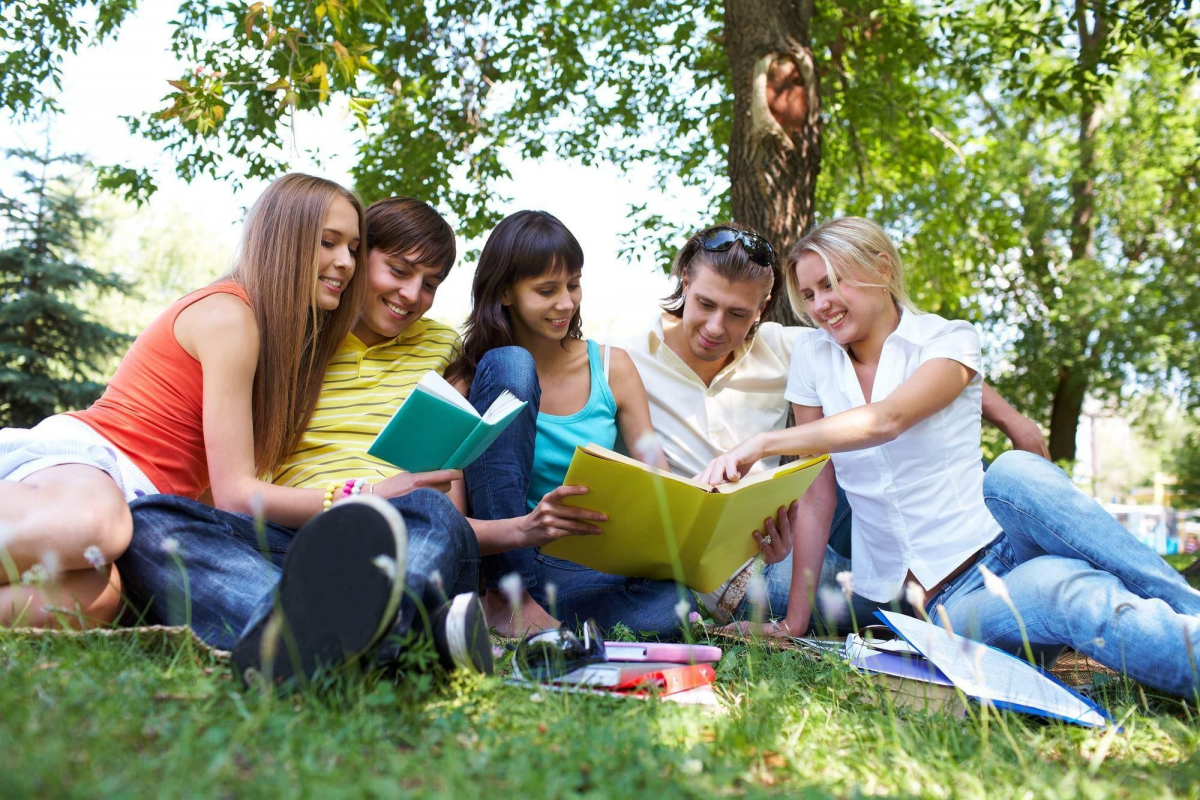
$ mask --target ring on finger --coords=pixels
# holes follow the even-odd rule
[[[773,540],[771,534],[767,534],[762,537],[761,542],[761,547],[765,548],[771,545]]]

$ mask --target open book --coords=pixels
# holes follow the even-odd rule
[[[469,402],[438,373],[430,371],[423,376],[413,391],[368,449],[369,454],[410,472],[425,472],[442,469],[462,469],[481,456],[492,443],[524,408],[526,404],[507,391],[501,393],[482,417]]]
[[[735,483],[712,486],[662,471],[593,444],[576,449],[563,484],[588,486],[588,494],[569,498],[564,502],[608,515],[601,536],[566,536],[540,548],[547,555],[567,559],[610,574],[657,579],[674,579],[676,562],[682,570],[683,583],[700,593],[715,590],[759,550],[751,532],[762,529],[765,518],[776,516],[778,510],[802,496],[829,458],[824,454],[768,470]]]

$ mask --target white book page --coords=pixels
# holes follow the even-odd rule
[[[969,697],[1042,711],[1089,726],[1102,727],[1108,724],[1103,714],[1064,687],[1049,679],[1027,662],[918,619],[893,612],[881,611],[891,626],[940,670]]]
[[[477,417],[480,416],[470,402],[440,375],[436,371],[430,370],[424,374],[418,383],[416,389],[438,397]]]
[[[523,402],[510,392],[504,389],[482,416],[484,422],[491,424],[502,418],[512,410]]]

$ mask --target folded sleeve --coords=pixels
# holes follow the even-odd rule
[[[812,407],[822,406],[817,390],[816,379],[817,371],[817,339],[815,330],[801,329],[797,332],[792,351],[785,397],[788,401],[797,405]]]
[[[978,379],[982,379],[983,375],[980,338],[978,332],[972,324],[964,321],[945,321],[920,348],[919,362],[923,364],[933,359],[942,358],[953,360],[962,364],[975,372]]]

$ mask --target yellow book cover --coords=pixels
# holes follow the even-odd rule
[[[608,521],[599,525],[605,531],[597,536],[568,536],[542,547],[542,552],[611,574],[664,580],[676,578],[675,562],[680,566],[684,584],[699,592],[714,591],[759,550],[750,533],[761,529],[764,520],[803,495],[829,458],[825,455],[811,457],[759,473],[736,483],[711,486],[656,469],[596,445],[576,448],[563,485],[588,486],[589,494],[568,498],[567,503],[607,514]]]

